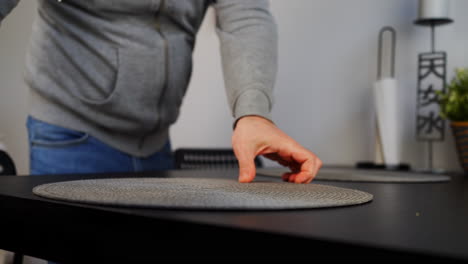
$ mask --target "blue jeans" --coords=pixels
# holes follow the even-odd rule
[[[29,136],[30,158],[30,175],[53,174],[69,174],[100,173],[134,172],[164,170],[170,169],[174,168],[170,142],[166,143],[162,150],[146,158],[140,158],[124,153],[109,146],[88,134],[54,125],[29,117],[27,118],[27,127]],[[55,264],[49,261],[48,264]]]
[[[53,174],[73,174],[96,173],[140,172],[172,169],[174,166],[170,142],[166,143],[162,150],[148,157],[142,158],[133,156],[122,152],[109,146],[97,139],[86,133],[73,130],[50,124],[28,116],[27,125],[29,135],[30,157],[30,175]]]
[[[29,136],[30,158],[30,175],[53,174],[71,174],[132,172],[151,171],[172,169],[174,166],[170,142],[166,143],[162,150],[146,158],[140,158],[124,153],[109,146],[88,134],[54,125],[29,117],[27,118],[27,127]],[[55,264],[49,261],[48,264]]]

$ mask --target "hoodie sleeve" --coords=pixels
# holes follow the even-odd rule
[[[19,0],[0,0],[0,23],[2,22],[5,17],[9,14],[14,7],[18,4]]]
[[[233,116],[236,121],[242,116],[251,115],[259,115],[271,120],[271,111],[273,100],[273,88],[275,83],[277,68],[277,28],[273,17],[269,10],[269,0],[216,0],[213,5],[216,13],[217,27],[217,33],[220,40],[223,71],[227,96]]]

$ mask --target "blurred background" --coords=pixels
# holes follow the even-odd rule
[[[414,168],[427,168],[427,144],[417,141],[415,136],[417,77],[417,54],[430,50],[430,30],[426,27],[420,27],[413,24],[418,14],[418,0],[288,0],[271,0],[271,9],[277,21],[279,32],[279,70],[275,89],[274,122],[296,140],[315,153],[328,165],[353,165],[358,161],[374,159],[375,126],[375,112],[373,107],[372,86],[376,80],[377,64],[378,33],[383,26],[393,26],[397,33],[396,71],[399,93],[401,161],[409,164]],[[232,121],[225,96],[219,51],[219,42],[216,35],[214,11],[210,10],[200,30],[194,55],[195,64],[192,80],[184,102],[179,120],[171,129],[173,148],[186,147],[231,147]],[[32,22],[36,15],[36,1],[22,1],[0,28],[0,147],[5,146],[17,165],[19,174],[28,174],[28,149],[25,123],[28,110],[28,89],[23,79],[25,56],[30,34]],[[468,0],[450,0],[450,17],[456,22],[437,28],[436,48],[448,52],[447,81],[453,77],[455,67],[466,67],[468,63],[468,24]],[[433,144],[433,167],[449,170],[461,170],[451,132],[447,125],[445,141]],[[32,258],[29,262],[43,263]],[[4,253],[0,250],[0,263]],[[266,166],[276,166],[267,161]]]
[[[274,122],[296,140],[319,156],[325,164],[342,165],[353,165],[358,161],[374,159],[375,116],[372,97],[372,85],[376,81],[378,37],[379,30],[384,26],[393,26],[397,31],[396,76],[399,86],[400,132],[402,140],[402,162],[408,163],[414,168],[424,168],[427,164],[426,144],[417,141],[415,137],[417,74],[417,54],[430,50],[430,29],[412,24],[418,15],[418,0],[355,0],[351,1],[333,0],[271,0],[271,9],[277,21],[279,32],[279,70],[275,89]],[[195,62],[192,80],[184,102],[179,120],[171,129],[173,148],[186,147],[231,147],[232,121],[225,96],[218,42],[214,25],[215,19],[213,10],[209,10],[199,34],[194,55]],[[21,1],[19,5],[2,24],[0,31],[0,138],[17,164],[19,174],[28,174],[28,149],[25,122],[28,111],[28,90],[23,79],[25,54],[33,21],[36,15],[36,1]],[[450,0],[450,17],[456,22],[437,28],[436,48],[448,52],[447,81],[453,77],[455,67],[466,67],[468,63],[468,24],[468,0]],[[451,131],[447,128],[445,141],[434,144],[434,167],[450,170],[460,170]]]

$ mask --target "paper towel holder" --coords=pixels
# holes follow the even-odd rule
[[[390,60],[390,77],[393,79],[395,75],[396,37],[396,31],[393,27],[389,26],[384,26],[379,32],[378,40],[377,69],[377,81],[381,81],[383,78],[383,52],[384,34],[387,32],[391,34],[391,49]],[[384,161],[384,157],[382,141],[380,135],[381,132],[379,126],[376,121],[375,130],[375,164],[381,164],[376,166],[380,168],[382,167],[385,168],[386,166]]]
[[[411,170],[411,165],[404,163],[394,164],[390,165],[383,162],[383,153],[381,141],[378,129],[378,125],[376,125],[376,132],[375,153],[376,157],[374,161],[358,161],[356,164],[356,168],[361,169],[379,169],[388,170],[403,171],[407,171]],[[396,31],[393,27],[389,26],[384,26],[380,31],[378,41],[377,79],[378,81],[383,79],[383,42],[384,36],[387,32],[391,34],[391,44],[390,67],[390,77],[393,78],[395,77],[395,69],[396,47],[396,43],[397,39],[396,35]]]
[[[390,75],[392,78],[395,77],[395,65],[396,43],[396,32],[394,28],[390,26],[386,26],[381,29],[379,33],[378,54],[377,76],[377,80],[381,80],[382,78],[382,61],[383,41],[384,33],[388,31],[389,32],[390,32],[392,37],[391,48],[391,60],[390,69],[391,71]]]

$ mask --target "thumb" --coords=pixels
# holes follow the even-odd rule
[[[256,173],[256,169],[254,161],[255,155],[246,153],[242,153],[236,154],[239,164],[239,182],[243,183],[247,183],[253,181],[255,177]]]

